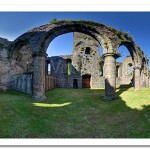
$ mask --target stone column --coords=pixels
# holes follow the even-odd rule
[[[45,53],[37,53],[33,55],[34,59],[34,66],[33,81],[33,96],[32,98],[36,100],[42,100],[46,99],[45,92],[45,57],[48,55]]]
[[[104,98],[108,100],[112,100],[116,98],[116,61],[117,55],[112,53],[107,53],[103,55],[104,61],[104,69],[105,85],[105,94]]]
[[[140,89],[140,67],[135,67],[134,70],[134,90],[137,91]]]

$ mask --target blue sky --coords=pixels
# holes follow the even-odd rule
[[[71,19],[78,20],[80,19],[85,20],[89,20],[94,21],[105,24],[109,26],[112,26],[119,30],[122,29],[122,31],[127,31],[134,37],[136,44],[140,46],[145,53],[149,60],[150,58],[150,12],[0,12],[0,19],[1,17],[0,26],[0,37],[3,37],[8,39],[9,40],[13,40],[28,30],[41,25],[46,24],[51,20],[54,18],[61,19]],[[49,56],[56,55],[70,54],[72,53],[73,41],[73,35],[74,34],[70,33],[69,34],[65,34],[58,37],[53,40],[49,47],[48,52]],[[124,47],[120,47],[119,51],[123,51],[125,57],[128,53],[129,54],[126,48]],[[122,60],[123,58],[119,59]]]

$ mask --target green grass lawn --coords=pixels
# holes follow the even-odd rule
[[[135,93],[133,88],[125,88],[119,89],[118,87],[117,91],[118,99],[111,101],[107,101],[103,99],[104,93],[104,89],[55,89],[50,91],[46,93],[48,99],[44,101],[38,101],[32,100],[31,95],[25,94],[20,92],[8,90],[7,92],[0,91],[0,137],[3,138],[150,138],[150,88],[144,88]]]

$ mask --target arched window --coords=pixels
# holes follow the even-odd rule
[[[99,43],[98,48],[99,53],[100,57],[100,61],[99,63],[100,67],[99,74],[101,76],[103,76],[103,70],[104,64],[104,60],[102,56],[103,55],[103,51],[101,45]]]
[[[100,63],[100,73],[99,71],[101,77],[102,75],[103,77],[103,65],[104,64]]]
[[[118,52],[120,55],[119,59],[118,57],[116,61],[118,62],[122,62],[127,56],[131,56],[130,55],[129,51],[126,46],[122,45],[121,45],[118,50]]]
[[[72,63],[71,59],[67,59],[68,68],[67,73],[69,75],[71,75],[71,61]]]
[[[29,67],[29,61],[26,61],[26,70],[28,73]]]
[[[129,65],[129,72],[131,76],[133,73],[133,67],[131,63]]]
[[[85,52],[85,54],[90,54],[91,47],[90,49],[90,47],[86,47]]]
[[[48,75],[51,75],[51,64],[49,62],[48,67]]]

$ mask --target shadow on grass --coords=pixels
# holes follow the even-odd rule
[[[124,92],[133,87],[131,84],[122,84],[124,85],[120,85],[117,89],[116,87],[116,94],[119,96]]]

